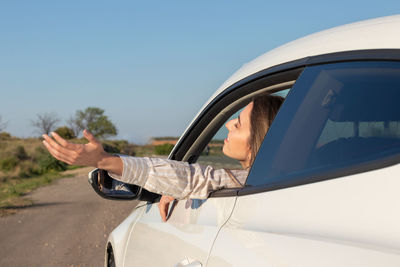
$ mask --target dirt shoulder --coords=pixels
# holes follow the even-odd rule
[[[71,178],[64,178],[56,181],[52,184],[39,189],[26,196],[33,201],[33,205],[19,209],[16,214],[0,217],[0,266],[104,266],[104,249],[108,235],[136,206],[137,202],[127,201],[113,201],[102,199],[92,190],[87,180],[87,174],[92,168],[83,168],[70,171],[75,177]]]

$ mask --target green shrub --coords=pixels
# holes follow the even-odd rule
[[[40,174],[40,170],[39,170],[37,165],[30,161],[25,161],[21,163],[20,164],[20,169],[18,175],[18,177],[25,178],[29,178]]]
[[[102,143],[103,148],[106,152],[111,153],[120,153],[120,149],[115,145],[110,143]]]
[[[130,143],[127,142],[129,141],[123,140],[113,140],[108,142],[112,143],[115,146],[120,150],[121,150]]]
[[[18,146],[17,146],[14,152],[15,157],[16,157],[20,160],[25,160],[29,158],[26,152],[24,147],[20,145]]]
[[[174,146],[174,145],[166,143],[166,144],[159,145],[155,146],[155,153],[158,155],[169,155],[172,150]]]
[[[60,161],[56,159],[49,154],[40,158],[38,162],[39,166],[40,173],[42,174],[46,173],[50,171],[63,171],[67,169],[67,164]]]
[[[17,166],[19,161],[18,158],[17,158],[13,156],[9,156],[11,157],[7,157],[0,160],[0,169],[7,172],[12,170]]]
[[[39,146],[35,148],[35,155],[43,155],[48,154],[47,150],[43,147],[41,146]]]
[[[127,155],[134,156],[135,154],[135,145],[128,142],[129,141],[123,140],[109,140],[104,142],[103,141],[103,146],[107,152],[112,153],[119,153]]]
[[[131,144],[128,144],[122,148],[120,153],[127,155],[134,156],[136,155],[136,150],[135,145]]]
[[[135,152],[134,150],[135,156],[143,157],[147,157],[155,154],[155,150],[153,145],[144,145],[142,146],[134,146]]]
[[[56,129],[55,132],[61,136],[62,138],[67,139],[71,139],[76,138],[76,137],[73,130],[70,128],[66,126],[64,126]]]
[[[34,162],[38,162],[43,158],[49,155],[50,155],[45,148],[44,148],[40,146],[41,147],[36,147],[31,158],[32,161]]]

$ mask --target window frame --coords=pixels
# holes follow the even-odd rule
[[[290,88],[304,69],[300,66],[299,68],[275,72],[257,77],[248,81],[242,81],[230,87],[219,95],[208,105],[201,112],[194,122],[192,123],[184,136],[182,136],[171,152],[169,159],[183,161],[191,163],[195,162],[205,147],[214,135],[223,125],[227,119],[235,113],[235,111],[223,114],[218,122],[213,122],[214,118],[219,115],[224,108],[228,107],[232,104],[238,107],[244,107],[250,100],[252,96],[265,92],[273,93],[285,89]],[[207,136],[202,136],[203,131],[208,130]],[[279,85],[277,89],[274,85]],[[192,156],[187,154],[192,152]],[[206,129],[210,127],[213,129]]]
[[[246,80],[241,82],[235,86],[229,88],[215,98],[200,114],[192,124],[189,129],[176,145],[168,158],[174,160],[179,160],[191,163],[196,162],[201,153],[215,134],[238,109],[245,106],[250,101],[253,96],[267,92],[274,93],[286,89],[291,88],[303,70],[303,66],[297,68],[281,71],[269,71],[258,75],[253,79]],[[216,197],[235,196],[240,188],[224,189],[217,191],[211,193],[209,197]]]

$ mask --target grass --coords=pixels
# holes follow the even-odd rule
[[[61,178],[72,177],[72,175],[66,175],[62,173],[58,172],[51,172],[46,174],[39,176],[27,178],[3,178],[0,184],[0,216],[8,214],[13,213],[19,208],[27,207],[33,204],[31,200],[22,197],[31,192],[39,187],[50,184],[54,181]]]
[[[22,197],[39,187],[52,183],[54,180],[69,176],[62,172],[64,170],[70,170],[80,168],[76,166],[68,166],[59,162],[50,156],[42,144],[40,138],[20,138],[11,137],[7,138],[0,138],[0,216],[15,212],[16,209],[32,205],[32,200]]]

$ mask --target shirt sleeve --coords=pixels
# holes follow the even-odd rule
[[[240,187],[239,182],[243,185],[249,172],[245,170],[235,170],[215,169],[211,166],[205,166],[198,164],[191,164],[184,162],[158,158],[120,156],[123,162],[123,172],[121,176],[109,173],[113,178],[126,183],[139,185],[149,191],[160,194],[171,196],[178,199],[190,198],[199,199],[203,199],[207,198],[210,192],[224,188],[234,188]]]

